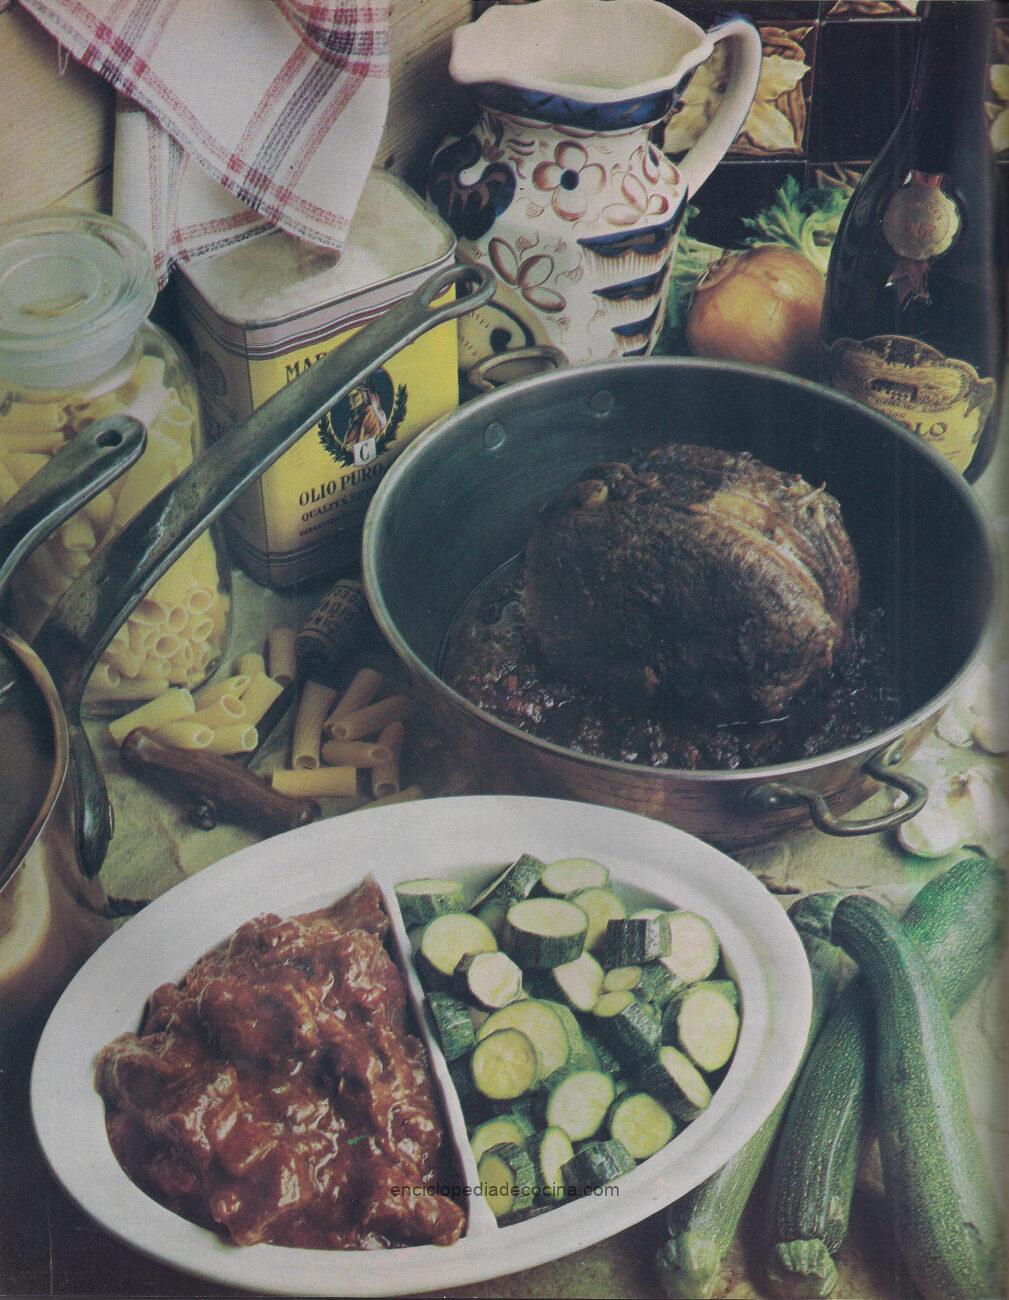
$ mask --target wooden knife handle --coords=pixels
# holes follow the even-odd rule
[[[178,750],[162,744],[145,728],[137,728],[126,736],[120,750],[123,766],[131,774],[167,792],[212,804],[222,818],[251,827],[267,837],[313,822],[322,814],[319,805],[313,800],[279,794],[262,778],[226,758],[191,750]]]

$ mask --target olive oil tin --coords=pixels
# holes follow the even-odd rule
[[[343,258],[277,231],[184,267],[179,280],[182,323],[196,365],[208,439],[229,429],[354,332],[414,291],[425,280],[454,261],[455,241],[451,231],[402,182],[384,172],[371,171],[353,221]],[[456,323],[448,321],[403,349],[370,376],[291,449],[225,515],[224,528],[236,562],[259,583],[284,588],[324,573],[335,576],[357,566],[361,528],[369,498],[394,459],[419,432],[458,405],[458,358]]]

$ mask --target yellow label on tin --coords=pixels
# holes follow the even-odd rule
[[[995,398],[995,380],[980,377],[969,363],[944,356],[940,351],[917,340],[900,336],[881,335],[864,340],[841,338],[823,349],[823,371],[826,382],[908,427],[941,452],[961,473],[968,468]]]
[[[261,477],[260,487],[266,536],[262,549],[281,555],[326,542],[331,536],[359,530],[370,496],[395,458],[418,433],[458,404],[457,356],[454,321],[430,331],[376,369]],[[257,407],[358,331],[351,329],[317,344],[265,359],[249,359],[248,366],[253,406]]]

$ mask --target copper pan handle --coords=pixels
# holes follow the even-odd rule
[[[146,446],[146,429],[137,421],[127,416],[95,420],[61,448],[40,471],[31,477],[0,511],[0,597],[5,592],[8,582],[22,560],[68,519],[124,473],[140,456]]]
[[[175,482],[154,497],[92,562],[55,607],[33,643],[48,668],[64,704],[72,739],[79,859],[83,869],[92,876],[100,868],[111,832],[111,815],[100,771],[80,726],[80,702],[90,673],[118,628],[153,585],[210,524],[271,465],[351,390],[387,359],[431,329],[488,302],[495,284],[490,272],[474,266],[457,266],[439,272],[403,301],[366,326],[254,411],[245,421],[213,443]],[[437,303],[451,289],[457,290],[454,300]]]
[[[830,809],[825,797],[817,791],[787,782],[770,782],[750,788],[746,797],[751,805],[762,812],[772,812],[780,808],[805,803],[814,826],[822,832],[835,836],[848,837],[885,831],[894,828],[916,815],[924,806],[928,797],[928,788],[915,778],[891,770],[902,758],[901,741],[893,745],[872,755],[863,765],[862,772],[885,786],[903,792],[907,797],[905,802],[890,812],[877,817],[858,820],[839,818]]]

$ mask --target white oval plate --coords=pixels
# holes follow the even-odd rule
[[[169,891],[114,934],[84,966],[59,1001],[41,1038],[32,1074],[31,1105],[36,1132],[51,1169],[71,1197],[108,1232],[157,1260],[207,1280],[261,1292],[298,1296],[386,1296],[466,1285],[536,1266],[592,1245],[658,1211],[711,1175],[754,1134],[783,1093],[798,1066],[810,1019],[811,985],[804,950],[779,903],[744,868],[705,843],[664,824],[618,810],[559,800],[489,796],[453,798],[389,806],[316,823],[236,853]],[[332,1252],[265,1245],[236,1247],[158,1205],[130,1182],[113,1155],[106,1137],[103,1103],[92,1085],[96,1052],[119,1033],[137,1029],[148,994],[162,982],[180,980],[196,959],[252,916],[265,912],[296,914],[335,901],[371,873],[388,893],[396,881],[424,875],[457,875],[473,888],[523,851],[547,859],[588,856],[606,864],[629,904],[679,905],[703,914],[713,924],[741,993],[743,1020],[734,1060],[709,1109],[655,1156],[624,1177],[604,1196],[583,1199],[501,1230],[476,1197],[466,1236],[451,1247],[427,1246],[364,1252]],[[451,1097],[445,1106],[450,1126],[459,1126],[458,1103]],[[435,1046],[431,1052],[435,1076],[444,1079],[444,1060]],[[394,915],[397,940],[403,942],[402,924]],[[419,986],[411,975],[411,997],[416,1001]]]

